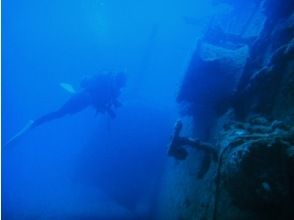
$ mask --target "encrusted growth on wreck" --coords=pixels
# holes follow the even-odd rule
[[[260,219],[286,219],[293,214],[294,202],[293,196],[294,182],[292,171],[294,163],[292,152],[294,143],[294,130],[288,125],[281,121],[276,120],[271,122],[262,117],[255,116],[250,118],[245,123],[237,122],[230,122],[224,125],[220,140],[224,138],[230,138],[229,142],[225,141],[221,142],[222,152],[216,178],[216,194],[214,206],[214,216],[222,216],[222,211],[226,207],[235,210],[236,216],[230,216],[231,219],[235,218],[246,210],[248,212],[253,213],[251,218]]]
[[[166,179],[172,183],[166,187],[163,195],[169,198],[165,207],[173,207],[172,215],[167,213],[168,219],[223,220],[291,219],[294,214],[294,89],[294,8],[293,1],[279,1],[267,0],[262,2],[258,1],[249,1],[255,6],[247,25],[251,27],[256,22],[263,27],[249,37],[244,34],[245,26],[239,34],[233,29],[212,24],[208,31],[199,42],[192,58],[177,99],[182,107],[182,113],[189,116],[194,127],[196,138],[209,143],[218,148],[219,152],[218,164],[211,167],[207,175],[202,180],[196,179],[193,171],[200,166],[203,154],[190,152],[188,159],[178,164],[169,164]],[[237,2],[223,0],[240,10],[240,5],[236,7]],[[262,15],[262,19],[257,18]]]

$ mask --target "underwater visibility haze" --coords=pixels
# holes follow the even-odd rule
[[[80,219],[82,215],[94,218],[125,219],[141,209],[142,215],[149,215],[155,207],[155,198],[166,157],[166,148],[176,113],[174,98],[177,88],[178,81],[181,77],[188,53],[195,41],[193,30],[185,25],[181,20],[181,15],[189,13],[191,6],[198,8],[197,3],[189,2],[125,1],[14,1],[3,1],[3,64],[2,75],[3,107],[2,111],[3,123],[2,197],[3,201],[2,211],[4,219],[59,218],[63,215]],[[55,110],[68,100],[71,94],[60,86],[60,82],[69,84],[78,89],[81,79],[85,76],[91,76],[108,71],[125,71],[128,80],[120,98],[123,106],[117,109],[116,118],[112,119],[109,115],[96,113],[95,108],[89,108],[82,112],[61,118],[38,127],[15,143],[5,146],[6,142],[26,124],[44,114]]]
[[[294,6],[291,0],[280,1],[270,0],[180,0],[138,0],[61,0],[2,0],[2,213],[2,220],[40,219],[151,220],[196,220],[290,219],[293,215],[294,199],[294,91],[293,55],[294,51]]]

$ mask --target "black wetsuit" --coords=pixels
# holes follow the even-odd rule
[[[33,122],[32,127],[35,127],[52,120],[60,118],[69,115],[77,113],[81,111],[90,106],[92,106],[96,109],[97,113],[103,113],[107,112],[111,117],[115,117],[115,114],[113,108],[119,106],[119,102],[117,101],[118,95],[119,97],[121,87],[116,87],[113,76],[109,74],[100,74],[90,79],[86,86],[84,86],[82,90],[73,95],[66,103],[57,110],[44,115],[37,119]]]

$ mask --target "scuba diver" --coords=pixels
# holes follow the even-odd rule
[[[50,121],[63,117],[67,115],[71,115],[79,112],[91,106],[95,108],[97,113],[107,113],[112,118],[116,118],[115,109],[121,106],[121,104],[118,99],[122,89],[126,83],[126,76],[124,72],[118,72],[116,73],[106,73],[98,74],[94,76],[90,77],[88,76],[83,78],[80,84],[81,90],[76,92],[71,85],[65,84],[61,84],[62,87],[72,94],[69,100],[64,103],[60,108],[55,111],[50,112],[40,117],[33,121],[31,121],[19,132],[6,143],[7,145],[15,141],[32,129]]]

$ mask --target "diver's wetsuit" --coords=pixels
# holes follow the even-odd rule
[[[68,101],[57,110],[44,115],[34,121],[30,121],[27,125],[6,142],[5,146],[14,143],[18,140],[29,131],[34,128],[38,126],[53,120],[69,115],[77,113],[81,111],[90,106],[94,107],[98,113],[107,113],[113,118],[116,116],[114,110],[116,108],[120,106],[118,99],[121,89],[125,86],[126,80],[125,74],[121,72],[122,73],[110,74],[100,74],[95,76],[91,78],[85,78],[81,83],[81,90],[73,95]]]
[[[120,91],[123,85],[116,84],[113,76],[109,74],[99,74],[88,80],[87,84],[82,86],[82,90],[74,95],[61,107],[57,110],[44,115],[39,118],[32,123],[32,127],[36,127],[46,122],[79,112],[90,106],[95,107],[96,111],[100,113],[108,113],[114,119],[115,115],[113,107],[118,107],[119,103],[117,99],[120,93]]]
[[[69,114],[74,114],[79,112],[83,110],[92,104],[91,102],[91,98],[89,93],[85,91],[81,91],[81,92],[75,94],[61,107],[57,110],[53,112],[51,112],[42,116],[33,122],[32,127],[36,127],[40,125],[49,121],[63,117]]]

